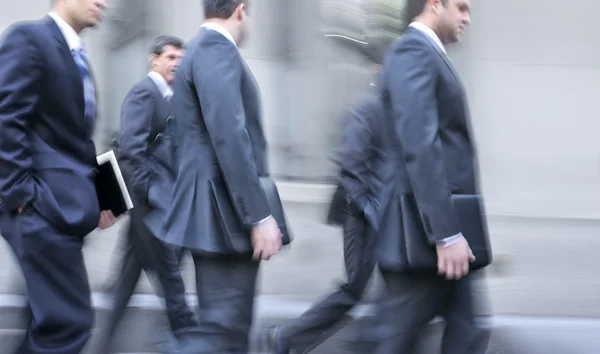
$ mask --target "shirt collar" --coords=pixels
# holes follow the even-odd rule
[[[205,22],[201,27],[213,30],[217,32],[218,32],[224,36],[235,45],[237,46],[237,45],[230,32],[225,29],[225,28],[213,22]]]
[[[416,29],[420,31],[432,39],[445,54],[446,50],[443,44],[435,32],[430,28],[424,24],[420,22],[412,22],[409,26]]]
[[[153,71],[151,71],[146,75],[152,80],[159,90],[164,99],[165,98],[172,96],[173,94],[172,88],[170,87],[164,77],[158,73]]]
[[[55,22],[59,28],[65,39],[70,50],[78,50],[83,48],[83,43],[80,37],[70,25],[54,12],[47,13]]]

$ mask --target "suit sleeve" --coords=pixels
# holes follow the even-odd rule
[[[460,226],[456,212],[451,201],[451,194],[448,182],[439,132],[439,124],[437,94],[437,75],[435,57],[431,50],[418,43],[405,42],[397,46],[388,57],[384,67],[386,85],[391,103],[391,116],[396,134],[400,142],[409,178],[425,229],[431,243],[437,242],[460,233]]]
[[[127,95],[122,105],[121,112],[121,132],[119,146],[119,160],[130,185],[135,198],[141,201],[147,201],[149,180],[151,175],[151,172],[146,161],[154,111],[154,100],[150,91],[141,86],[136,86]]]
[[[193,78],[201,104],[203,117],[232,201],[238,217],[242,224],[248,228],[268,217],[271,213],[266,197],[260,183],[250,138],[246,128],[246,121],[244,103],[241,90],[244,67],[237,49],[229,44],[216,44],[195,56],[195,64],[204,68],[196,67],[193,73]]]
[[[40,92],[40,83],[43,59],[40,54],[39,50],[26,27],[14,27],[6,36],[0,48],[0,208],[4,211],[11,212],[31,201],[34,196],[35,184],[33,176],[33,162],[30,154],[27,130],[30,120],[34,115]]]
[[[344,126],[344,132],[339,155],[339,162],[341,179],[340,183],[352,201],[358,208],[364,212],[368,203],[369,191],[368,185],[365,179],[369,172],[369,167],[368,163],[369,159],[373,136],[369,121],[370,123],[369,115],[374,113],[369,104],[370,101],[361,101],[355,108],[349,111],[343,120]]]

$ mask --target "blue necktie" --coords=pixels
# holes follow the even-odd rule
[[[96,109],[95,92],[94,84],[89,70],[87,58],[85,52],[82,47],[78,49],[73,49],[72,54],[75,62],[79,68],[82,79],[84,90],[85,110],[84,114],[86,121],[90,123],[94,121],[96,113]]]

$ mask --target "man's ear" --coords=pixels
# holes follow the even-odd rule
[[[246,9],[246,5],[243,3],[241,3],[236,9],[235,14],[236,20],[241,21],[244,19]]]
[[[148,64],[151,69],[153,66],[153,60],[158,57],[156,54],[150,54],[148,57]]]
[[[445,6],[444,5],[442,0],[430,0],[430,2],[432,9],[434,12],[434,13],[439,15]]]

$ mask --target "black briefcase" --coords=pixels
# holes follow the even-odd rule
[[[432,274],[438,273],[436,248],[428,240],[414,195],[407,194],[400,197],[400,203],[403,232],[401,246],[404,259],[400,270],[407,273]],[[492,263],[492,253],[481,195],[452,195],[451,199],[459,218],[463,235],[468,242],[476,260],[469,265],[471,271],[483,268]]]
[[[223,238],[223,243],[222,247],[229,253],[242,253],[251,251],[252,247],[250,238],[249,231],[241,225],[236,214],[230,197],[223,185],[217,186],[218,181],[211,181],[212,202],[216,212],[216,220],[220,226]],[[275,219],[282,234],[282,244],[287,245],[291,242],[292,238],[283,207],[275,182],[269,176],[264,176],[259,178],[264,193],[268,202],[271,214]]]

